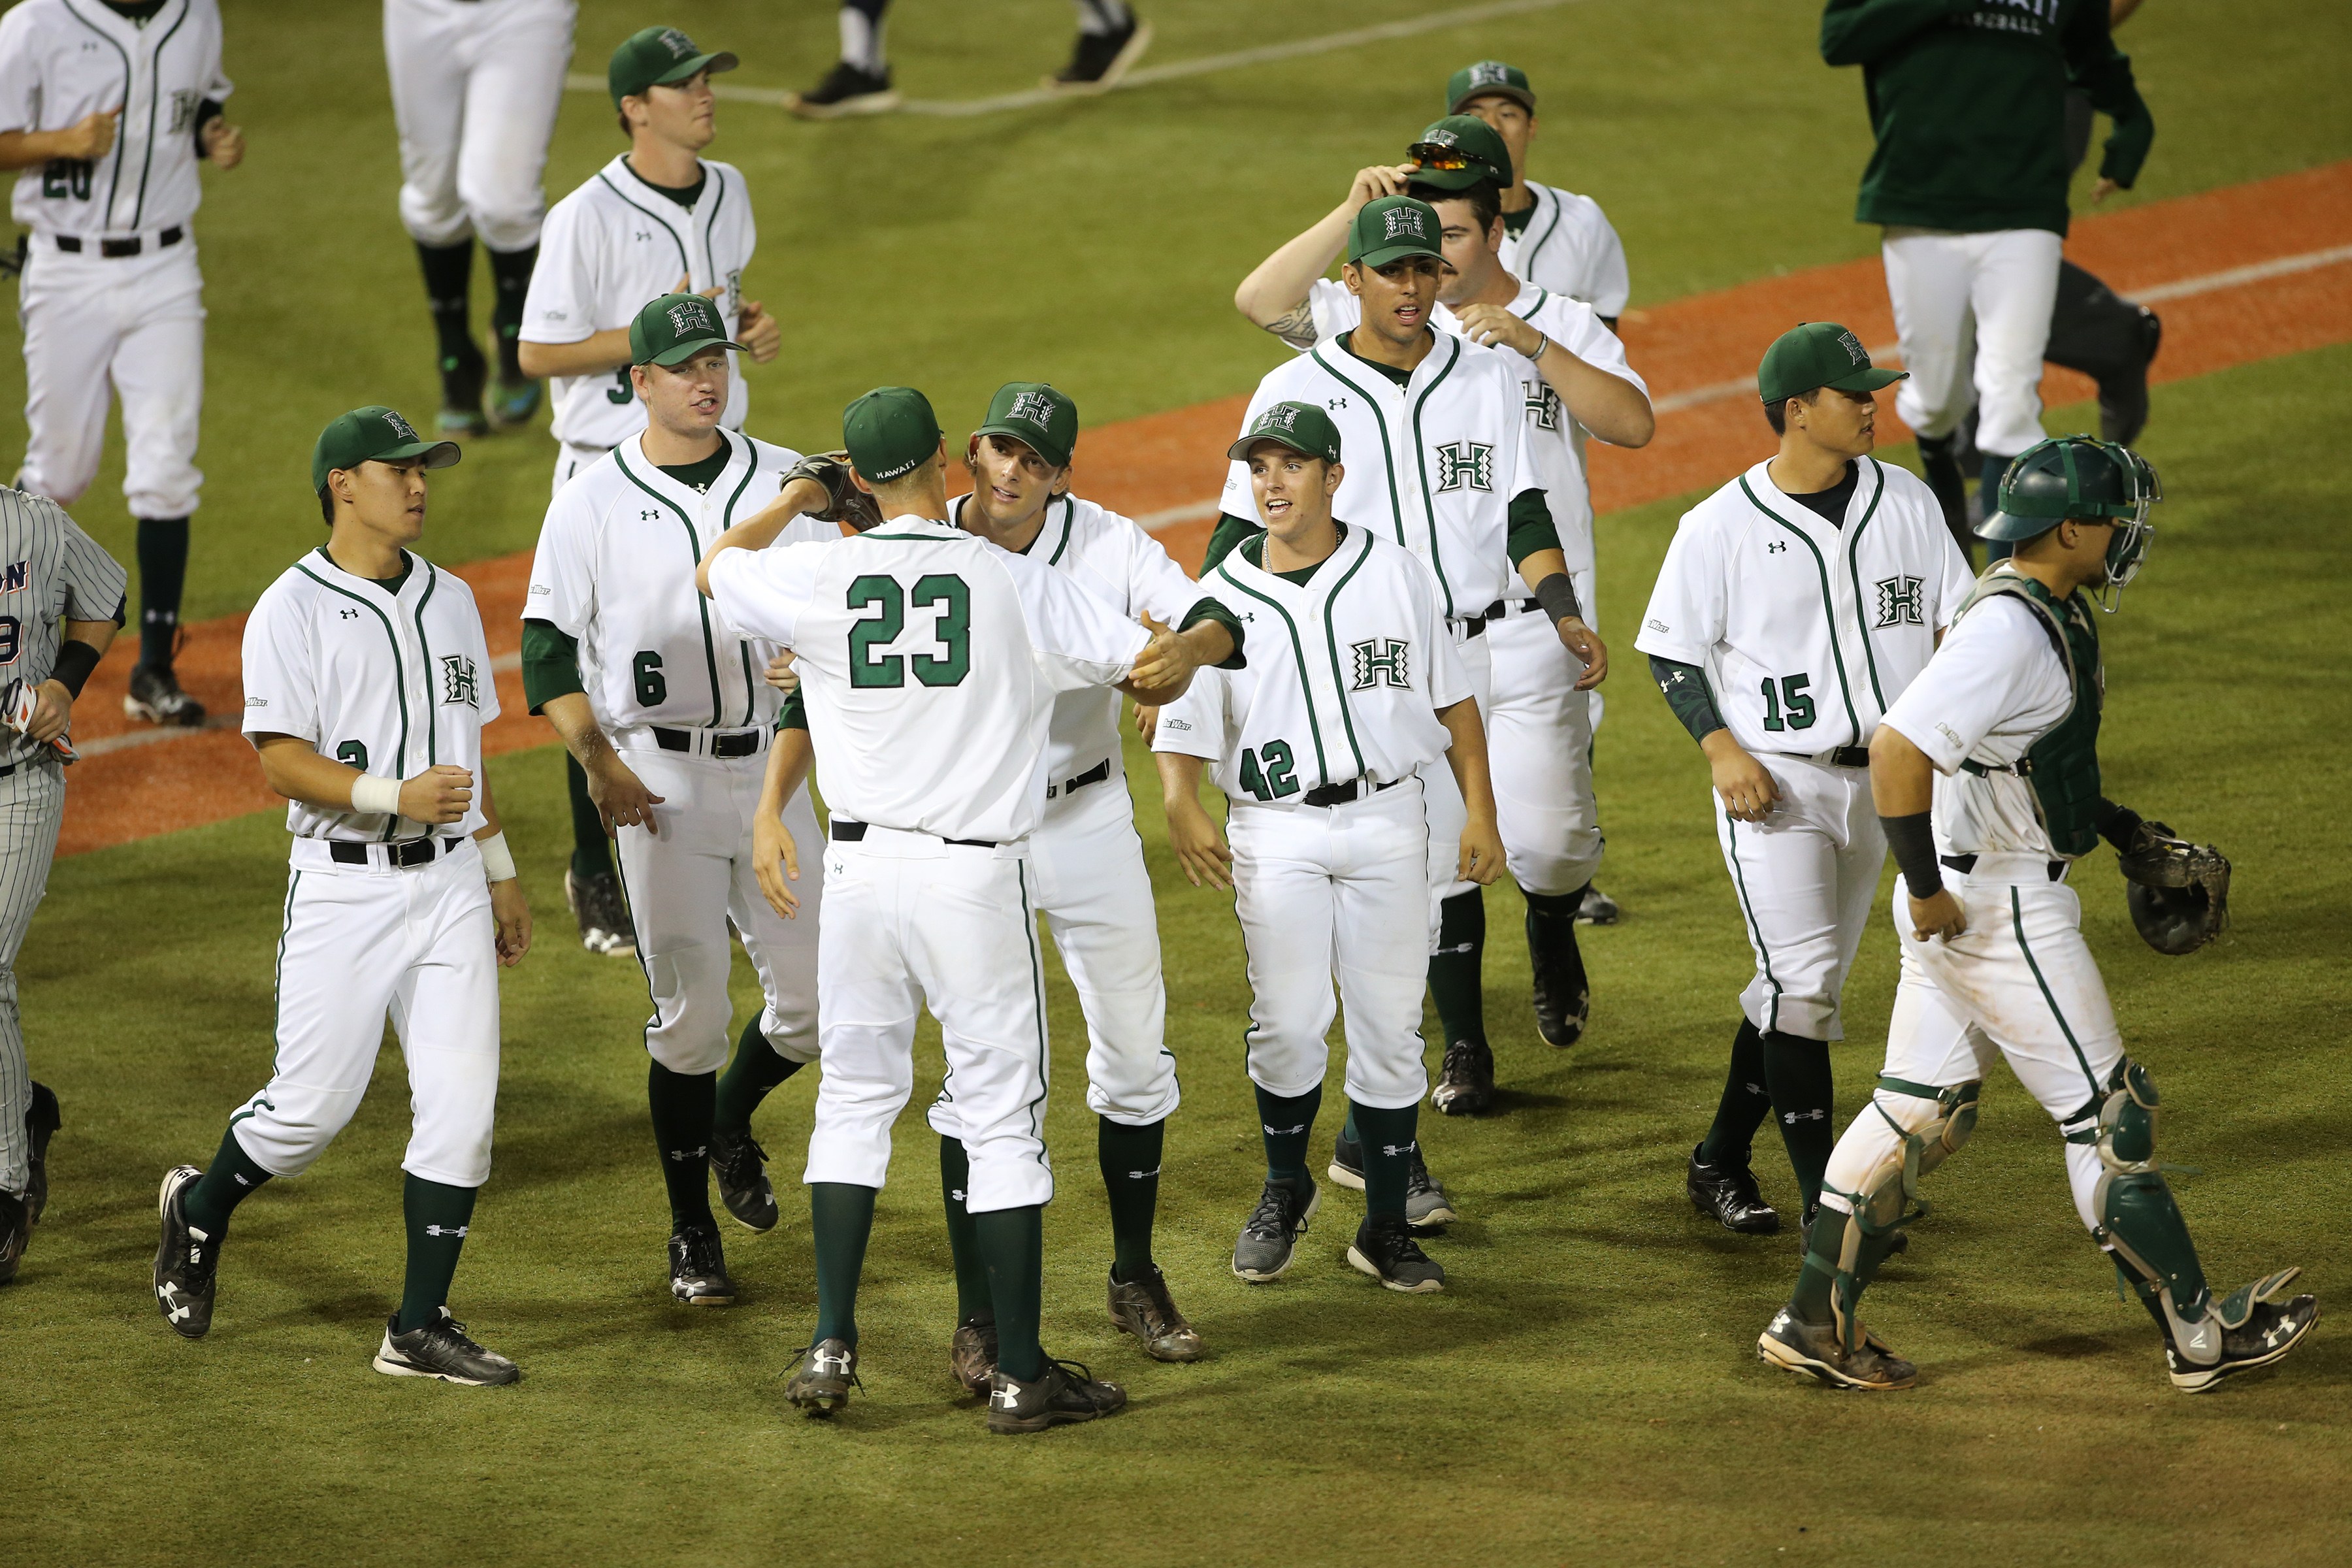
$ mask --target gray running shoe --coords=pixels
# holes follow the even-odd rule
[[[1444,1186],[1429,1173],[1417,1141],[1409,1157],[1406,1215],[1410,1227],[1420,1234],[1435,1234],[1459,1216]],[[1344,1130],[1335,1143],[1333,1158],[1326,1172],[1335,1184],[1359,1192],[1364,1189],[1361,1146],[1346,1136]]]
[[[395,1332],[397,1313],[387,1319],[385,1336],[373,1362],[374,1370],[392,1375],[423,1377],[469,1386],[504,1385],[520,1381],[521,1374],[515,1363],[483,1347],[467,1336],[464,1323],[455,1321],[444,1305],[436,1319],[407,1332]]]
[[[1254,1282],[1265,1282],[1279,1277],[1292,1263],[1297,1237],[1305,1233],[1319,1204],[1319,1188],[1307,1177],[1304,1194],[1286,1184],[1269,1180],[1265,1184],[1259,1203],[1243,1228],[1235,1245],[1232,1265],[1234,1274]]]
[[[1834,1325],[1808,1323],[1795,1319],[1784,1306],[1760,1335],[1758,1343],[1759,1357],[1766,1363],[1835,1389],[1889,1391],[1910,1388],[1918,1381],[1916,1365],[1894,1355],[1885,1343],[1865,1328],[1861,1347],[1850,1352],[1843,1348]]]

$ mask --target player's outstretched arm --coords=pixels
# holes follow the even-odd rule
[[[1164,809],[1171,845],[1181,868],[1193,886],[1230,890],[1232,854],[1219,828],[1199,801],[1199,785],[1203,767],[1202,759],[1179,752],[1155,752],[1155,764],[1162,784]]]
[[[519,963],[530,949],[532,931],[530,915],[511,854],[505,844],[501,821],[485,769],[482,780],[482,810],[486,825],[473,836],[483,857],[490,893],[498,961],[503,968]]]
[[[1147,614],[1139,619],[1154,635],[1118,689],[1137,700],[1139,706],[1156,709],[1181,698],[1199,668],[1216,666],[1232,656],[1235,648],[1229,630],[1215,621],[1202,620],[1182,633],[1174,632]]]
[[[1349,226],[1365,205],[1379,197],[1403,194],[1410,173],[1409,165],[1369,167],[1357,172],[1347,197],[1327,216],[1274,252],[1244,279],[1234,296],[1236,308],[1247,320],[1300,348],[1313,345],[1316,329],[1307,302],[1313,284],[1328,271],[1344,247]]]
[[[566,342],[552,342],[524,339],[518,340],[518,362],[524,374],[534,379],[561,376],[603,375],[628,365],[633,361],[627,327],[598,331],[584,338]],[[683,275],[668,292],[688,292],[690,279]],[[720,286],[698,291],[707,299],[715,299],[723,289]]]
[[[1462,309],[1457,315],[1465,335],[1484,346],[1507,346],[1530,360],[1572,416],[1591,435],[1611,445],[1635,448],[1645,446],[1655,433],[1654,413],[1646,394],[1631,383],[1584,360],[1505,306],[1475,302]]]
[[[754,870],[761,892],[776,913],[786,919],[796,918],[799,900],[790,886],[800,875],[796,841],[781,818],[783,809],[806,778],[813,757],[809,731],[800,727],[779,730],[772,745],[753,825]]]
[[[1461,837],[1457,878],[1483,885],[1495,883],[1504,870],[1505,854],[1500,841],[1483,723],[1474,699],[1465,698],[1436,712],[1451,737],[1446,758],[1467,807],[1468,820]]]
[[[592,798],[611,834],[623,826],[652,826],[651,807],[663,803],[665,798],[652,794],[615,752],[597,723],[588,698],[576,691],[549,698],[540,708],[587,775]]]
[[[724,531],[713,542],[698,566],[696,580],[698,592],[705,597],[713,597],[709,576],[710,564],[724,552],[734,549],[765,550],[798,516],[821,512],[834,505],[834,498],[822,482],[803,477],[787,481],[775,499],[755,513]]]

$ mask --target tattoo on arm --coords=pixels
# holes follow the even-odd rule
[[[1302,351],[1312,348],[1318,340],[1310,302],[1303,300],[1265,326],[1265,330],[1292,346]]]

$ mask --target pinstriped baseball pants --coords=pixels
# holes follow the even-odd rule
[[[21,1195],[27,1184],[30,1146],[25,1121],[30,1100],[30,1079],[19,1016],[15,963],[33,915],[45,892],[62,817],[65,792],[61,765],[44,760],[25,763],[0,782],[0,1189]]]

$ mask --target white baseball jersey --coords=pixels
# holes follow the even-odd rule
[[[1630,281],[1622,243],[1597,203],[1589,197],[1530,181],[1527,186],[1535,202],[1526,225],[1516,234],[1507,232],[1500,252],[1503,266],[1514,275],[1591,306],[1598,315],[1615,320],[1623,314],[1629,298]]]
[[[1141,627],[1066,574],[1033,557],[1010,553],[945,521],[904,515],[847,540],[722,554],[709,569],[714,602],[728,622],[797,652],[821,791],[835,817],[955,840],[1013,843],[1028,837],[1043,811],[1046,740],[1059,693],[1121,681],[1150,638]]]
[[[615,731],[653,724],[687,728],[745,728],[772,725],[782,698],[762,678],[773,646],[738,631],[694,584],[699,560],[720,533],[772,501],[800,454],[724,429],[730,459],[707,491],[697,492],[645,458],[640,431],[567,482],[548,510],[535,553],[523,618],[546,621],[577,640],[583,682],[600,723]],[[787,528],[783,542],[838,539],[838,526],[801,516]]]
[[[561,344],[582,342],[600,331],[627,327],[646,302],[675,290],[681,275],[689,292],[721,287],[716,301],[727,331],[734,333],[741,307],[740,279],[756,245],[756,226],[741,173],[728,163],[702,159],[706,185],[689,211],[637,177],[623,154],[550,209],[541,233],[541,250],[527,298],[520,336],[525,342]],[[624,367],[611,372],[551,379],[554,437],[569,446],[609,449],[643,429],[646,420]],[[730,353],[730,389],[722,424],[740,430],[748,411],[748,395],[742,372]]]
[[[1535,362],[1498,343],[1492,351],[1504,356],[1516,376],[1524,400],[1527,437],[1570,574],[1594,570],[1593,517],[1583,449],[1587,432],[1570,416]],[[1622,342],[1601,321],[1591,305],[1531,282],[1524,282],[1508,308],[1580,359],[1647,394],[1646,383],[1629,366]],[[1338,280],[1318,279],[1308,296],[1318,342],[1327,342],[1360,322],[1360,300]],[[1441,303],[1431,312],[1433,326],[1460,336],[1460,317]]]
[[[1265,374],[1244,413],[1243,431],[1270,405],[1293,400],[1323,405],[1341,436],[1344,478],[1333,501],[1336,517],[1378,531],[1420,557],[1435,573],[1447,617],[1482,616],[1495,602],[1523,592],[1507,551],[1508,509],[1513,496],[1543,487],[1533,454],[1523,435],[1523,393],[1508,362],[1494,351],[1442,331],[1402,386],[1336,340],[1326,342]],[[1234,460],[1219,505],[1225,513],[1251,521],[1258,517],[1245,462]]]
[[[510,253],[537,244],[545,208],[542,176],[572,47],[574,0],[383,0],[383,42],[402,158],[401,218],[411,237],[429,247],[452,246],[475,234],[492,250]]]
[[[264,592],[249,616],[243,638],[244,732],[289,735],[365,773],[405,780],[436,764],[453,764],[480,775],[482,731],[500,711],[479,615],[470,586],[411,552],[408,574],[397,588],[343,571],[321,546],[300,558]],[[472,835],[486,826],[477,793],[476,803],[458,823],[433,826],[389,815],[328,810],[299,801],[289,802],[287,826],[298,838],[365,842]]]
[[[1910,472],[1864,457],[1841,527],[1775,488],[1761,462],[1684,515],[1661,569],[1635,645],[1642,652],[1704,668],[1733,739],[1752,753],[1817,754],[1841,746],[1867,745],[1883,713],[1922,670],[1973,581],[1930,489]]]
[[[1217,688],[1211,687],[1195,704],[1189,693],[1161,714],[1160,747],[1219,760],[1219,783],[1236,799],[1277,805],[1321,786],[1361,780],[1379,785],[1403,780],[1443,756],[1451,740],[1435,712],[1473,695],[1434,578],[1414,556],[1361,526],[1344,526],[1339,549],[1301,586],[1262,567],[1265,534],[1245,541],[1205,577],[1202,585],[1246,626],[1247,668],[1227,672],[1223,696],[1232,715],[1230,727],[1217,717]],[[1236,750],[1194,749],[1213,739]]]
[[[102,160],[52,160],[20,172],[11,206],[16,220],[40,234],[82,237],[147,234],[190,223],[201,199],[194,134],[198,110],[205,99],[225,102],[233,89],[221,68],[222,26],[215,0],[169,0],[158,15],[141,24],[95,0],[26,0],[0,19],[0,132],[66,130],[92,113],[120,109],[114,146]]]

